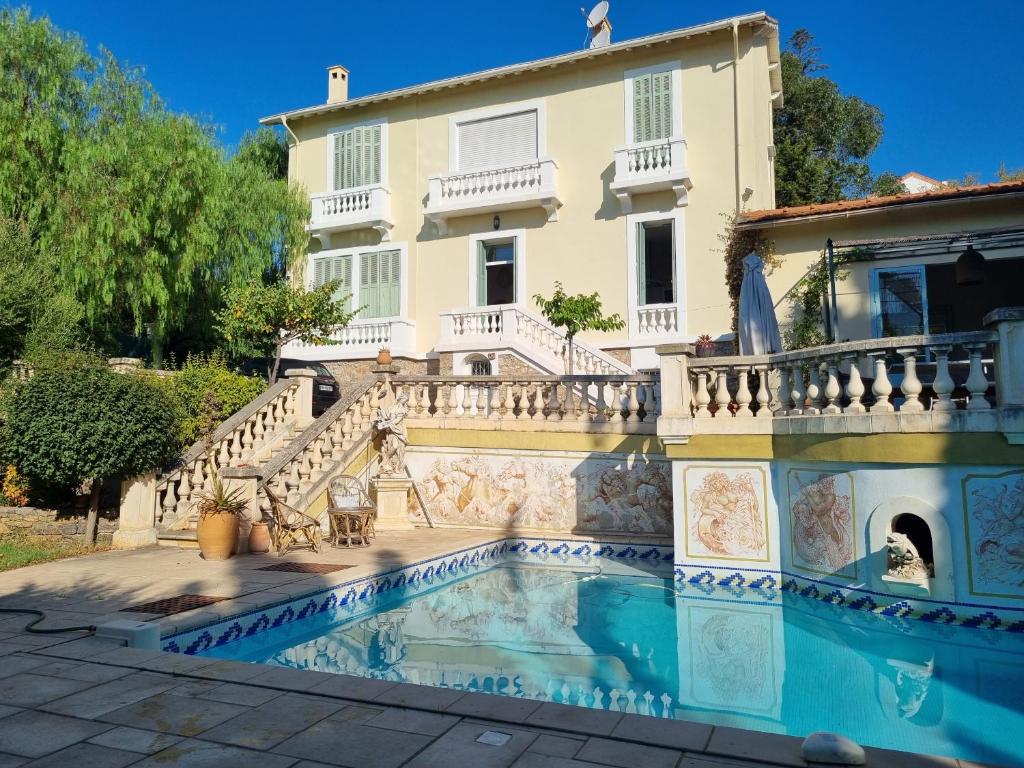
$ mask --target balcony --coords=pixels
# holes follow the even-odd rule
[[[360,359],[374,358],[381,347],[388,347],[394,357],[414,357],[416,353],[416,329],[414,321],[401,318],[383,318],[353,321],[350,325],[336,330],[327,344],[317,345],[294,341],[285,346],[282,357],[309,361]]]
[[[649,338],[653,341],[660,341],[666,337],[677,337],[680,333],[678,314],[679,310],[677,304],[652,304],[638,307],[636,311],[635,336],[645,339]]]
[[[394,224],[391,214],[390,201],[390,190],[380,185],[373,185],[325,193],[311,196],[312,209],[310,231],[315,236],[338,231],[368,228],[376,229],[380,234],[382,243],[390,240],[390,231]]]
[[[615,174],[610,188],[619,200],[623,213],[630,213],[632,209],[632,195],[670,189],[675,193],[678,207],[686,204],[688,191],[692,184],[686,165],[686,141],[681,138],[671,138],[631,144],[616,148],[614,152]]]
[[[446,235],[448,219],[461,216],[507,210],[541,207],[547,212],[548,221],[557,221],[557,210],[563,204],[558,195],[557,165],[553,159],[541,159],[534,163],[509,167],[431,176],[428,181],[428,198],[424,212],[425,216],[434,223],[439,234]]]

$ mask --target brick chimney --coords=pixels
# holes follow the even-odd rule
[[[348,97],[348,80],[349,72],[345,67],[338,65],[328,67],[328,93],[327,104],[333,104],[347,101]]]

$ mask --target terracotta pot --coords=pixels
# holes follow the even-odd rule
[[[376,363],[381,366],[388,365],[392,364],[392,356],[389,349],[384,348],[379,351],[376,358]]]
[[[271,539],[267,522],[252,522],[252,526],[248,538],[248,549],[250,553],[260,554],[269,552],[271,545]]]
[[[205,560],[227,560],[234,552],[237,544],[239,533],[239,521],[237,516],[233,514],[212,514],[201,516],[198,522],[197,531],[198,544]]]

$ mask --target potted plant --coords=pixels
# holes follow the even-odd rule
[[[698,357],[710,357],[715,355],[715,342],[710,335],[705,333],[698,336],[695,342],[696,353]]]
[[[377,365],[383,366],[392,365],[392,356],[389,348],[385,346],[381,348],[377,354],[376,361]]]
[[[199,518],[197,526],[197,539],[203,558],[207,560],[225,560],[231,557],[236,548],[239,534],[239,516],[244,513],[247,507],[247,502],[242,496],[242,489],[228,490],[213,464],[211,455],[209,465],[212,469],[211,490],[203,493],[198,505]]]

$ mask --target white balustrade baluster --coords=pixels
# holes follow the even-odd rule
[[[638,423],[641,421],[640,414],[640,403],[637,390],[639,385],[633,381],[627,384],[628,390],[628,398],[627,403],[628,415],[626,421],[630,423]]]
[[[500,417],[500,410],[502,401],[500,395],[500,385],[496,382],[488,386],[489,399],[487,405],[487,415],[492,418],[496,418]]]
[[[561,420],[562,416],[559,399],[559,383],[553,382],[550,386],[547,407],[547,419],[554,421]]]
[[[604,423],[608,421],[607,413],[608,405],[605,395],[605,387],[606,385],[604,381],[598,381],[596,384],[596,395],[597,399],[595,404],[596,410],[593,421],[597,423]]]
[[[587,422],[591,419],[590,408],[590,389],[593,385],[590,381],[582,380],[579,386],[579,401],[577,407],[576,420],[579,422]]]
[[[802,364],[798,363],[793,363],[790,369],[790,384],[792,388],[791,393],[793,407],[789,410],[788,415],[793,416],[799,416],[805,414],[806,398],[806,393],[805,389]]]
[[[731,396],[728,390],[728,369],[724,367],[717,371],[714,397],[716,405],[715,417],[725,418],[733,416],[728,410],[731,402]]]
[[[487,411],[488,395],[488,389],[487,385],[481,383],[476,385],[477,397],[474,410],[474,415],[481,418],[485,416]]]
[[[882,351],[868,353],[873,359],[874,380],[872,384],[872,393],[875,399],[870,408],[870,412],[893,412],[895,409],[890,399],[893,388],[888,376],[886,361],[886,353]]]
[[[897,353],[902,356],[904,365],[904,372],[900,387],[905,399],[900,408],[901,412],[922,412],[924,407],[919,398],[923,387],[916,370],[916,362],[917,348],[905,348],[897,349]]]
[[[609,422],[618,423],[623,421],[622,410],[622,382],[619,381],[610,383],[611,396],[609,405],[611,409]]]
[[[532,419],[536,421],[540,421],[545,419],[544,408],[544,386],[538,383],[535,386],[533,397],[533,414]]]
[[[808,384],[806,393],[809,404],[805,410],[805,415],[816,415],[821,413],[821,389],[820,380],[821,364],[819,360],[814,360],[810,363]]]
[[[712,415],[708,409],[711,399],[708,387],[708,378],[709,372],[703,370],[696,373],[697,383],[694,397],[697,407],[695,414],[695,418],[710,418]]]
[[[501,419],[515,419],[515,401],[512,382],[508,382],[504,387],[504,398],[501,410]]]
[[[655,396],[655,386],[653,382],[644,384],[644,411],[643,422],[648,423],[655,422],[657,417],[657,406]]]
[[[348,450],[354,442],[354,428],[351,408],[345,412],[342,422],[342,450]]]
[[[577,409],[575,399],[575,386],[573,382],[567,381],[564,387],[563,410],[562,418],[567,421],[575,421],[577,418]]]
[[[825,414],[836,414],[841,413],[842,409],[838,401],[842,391],[839,383],[838,374],[838,361],[834,359],[830,359],[827,363],[827,379],[824,391],[824,395],[828,404],[821,410]]]
[[[860,401],[866,391],[861,377],[858,363],[860,363],[856,355],[850,356],[848,355],[843,358],[849,362],[850,368],[849,377],[846,388],[846,394],[849,401],[848,405],[843,409],[843,413],[863,413],[867,410],[865,405]]]
[[[770,418],[773,416],[770,406],[771,395],[768,383],[768,366],[761,365],[756,367],[758,378],[758,386],[756,398],[758,404],[756,416],[762,418]]]
[[[736,371],[738,380],[736,396],[737,409],[734,415],[740,418],[748,418],[754,416],[750,406],[752,400],[752,396],[748,387],[748,377],[749,369],[745,366],[739,366]]]
[[[936,358],[936,374],[931,386],[936,395],[931,405],[931,410],[939,412],[947,412],[956,410],[956,404],[950,399],[955,386],[949,370],[949,355],[953,347],[946,345],[932,347],[931,350]]]
[[[790,379],[789,375],[789,371],[785,364],[781,364],[777,370],[779,383],[778,396],[778,404],[776,409],[774,415],[779,416],[785,416],[789,414],[790,410],[790,404],[792,393],[789,383]]]
[[[290,471],[286,483],[287,493],[286,502],[292,505],[296,504],[300,497],[299,487],[302,480],[300,472],[301,457],[297,457],[290,462]]]
[[[449,383],[447,386],[448,397],[444,415],[448,417],[457,417],[460,403],[457,390],[457,385],[453,383]]]
[[[992,408],[985,396],[988,388],[988,381],[984,373],[982,361],[982,355],[986,347],[985,343],[973,343],[964,345],[969,355],[969,374],[965,384],[969,394],[967,410],[986,410]]]

